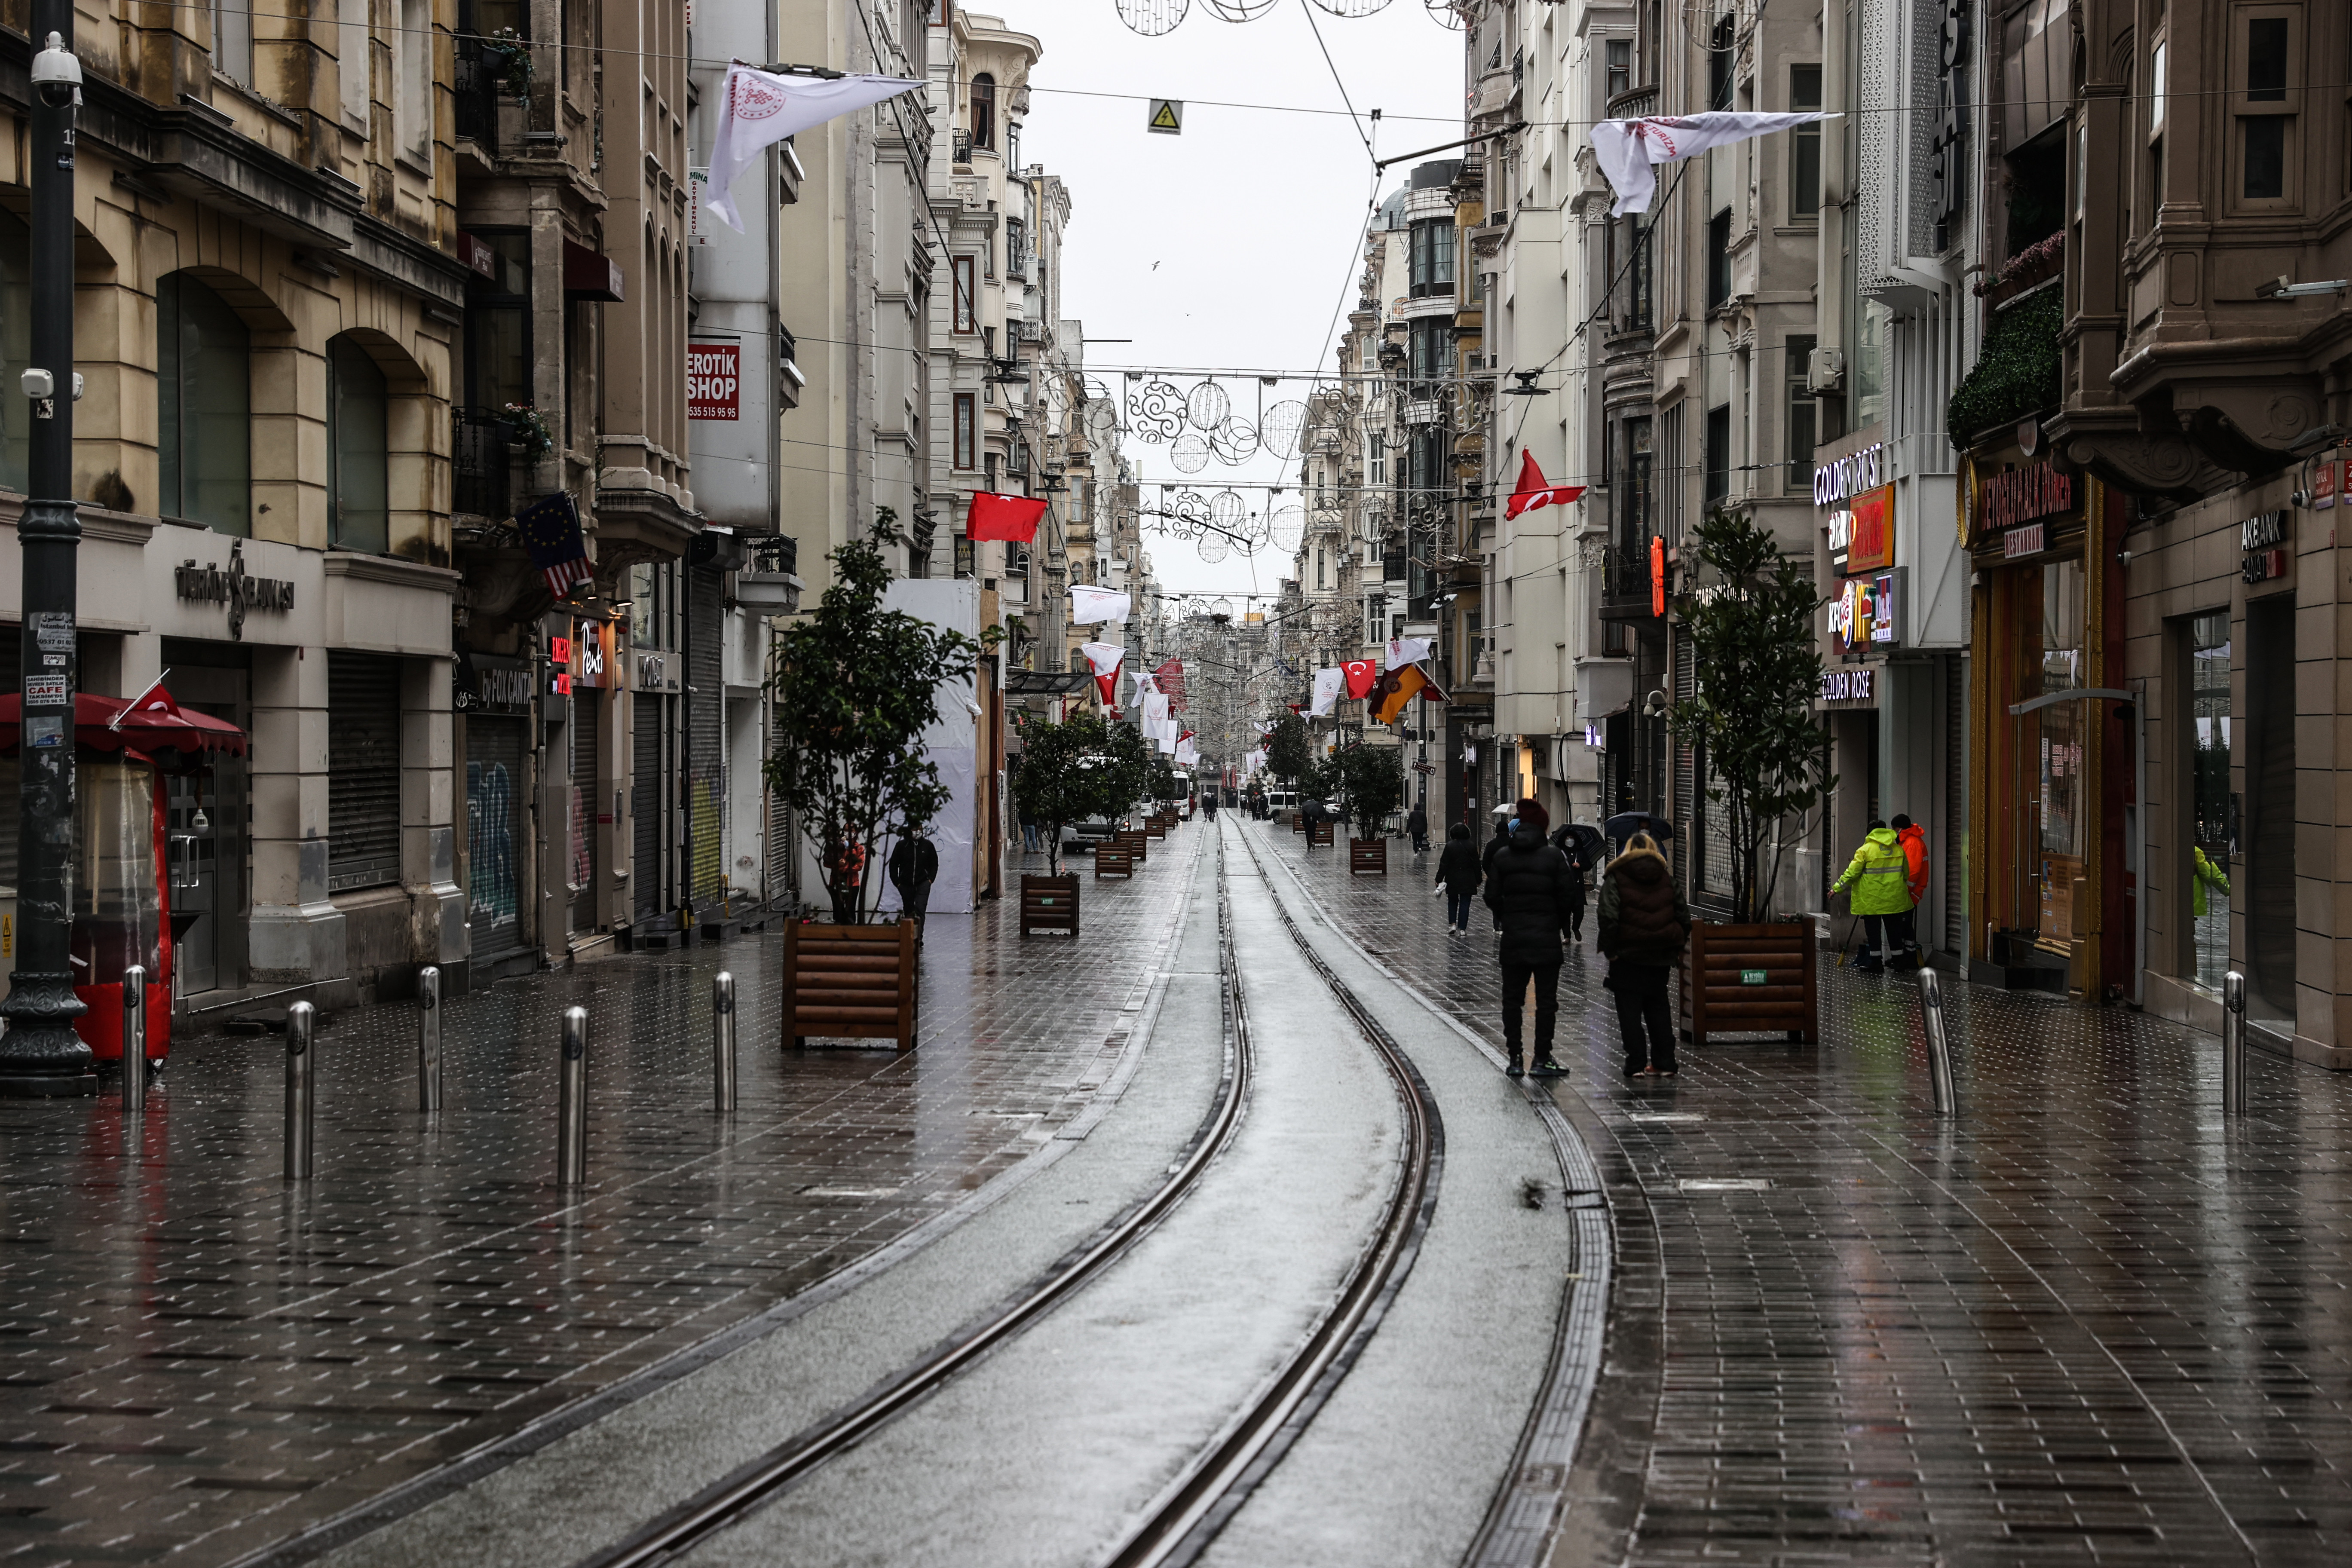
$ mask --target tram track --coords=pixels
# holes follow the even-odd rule
[[[1015,1299],[965,1327],[853,1404],[737,1468],[645,1524],[615,1544],[578,1560],[577,1568],[641,1568],[673,1562],[768,1506],[830,1461],[852,1450],[976,1363],[1047,1317],[1125,1258],[1191,1193],[1234,1141],[1244,1120],[1254,1083],[1250,1007],[1234,951],[1234,928],[1221,834],[1216,897],[1223,1071],[1210,1111],[1163,1183],[1057,1263]],[[1105,1568],[1174,1568],[1198,1557],[1309,1423],[1370,1337],[1410,1268],[1433,1212],[1443,1154],[1443,1128],[1433,1096],[1404,1052],[1315,952],[1266,880],[1251,849],[1265,895],[1306,958],[1368,1040],[1395,1084],[1404,1125],[1402,1166],[1376,1226],[1327,1310],[1252,1398],[1156,1499],[1101,1562]]]

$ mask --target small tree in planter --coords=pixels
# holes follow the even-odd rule
[[[832,553],[835,577],[814,613],[783,628],[769,688],[776,708],[778,746],[763,765],[768,778],[820,847],[823,873],[835,923],[861,923],[877,843],[887,826],[934,821],[950,795],[921,747],[922,731],[938,720],[941,687],[973,676],[980,647],[971,638],[883,605],[890,576],[885,551],[898,541],[895,512],[879,507],[870,539],[847,542]]]
[[[1130,723],[1114,722],[1104,724],[1103,752],[1107,765],[1096,772],[1091,813],[1116,826],[1153,789],[1158,760],[1138,727]]]
[[[1402,801],[1403,786],[1400,748],[1372,747],[1359,744],[1341,752],[1335,758],[1342,803],[1357,826],[1357,837],[1368,839],[1375,837],[1383,820]]]
[[[1046,829],[1050,875],[1061,876],[1060,831],[1066,826],[1097,815],[1112,816],[1103,808],[1108,790],[1103,775],[1115,770],[1101,719],[1082,712],[1063,722],[1033,725],[1026,733],[1021,768],[1013,789],[1024,818]]]
[[[1302,787],[1314,759],[1306,725],[1297,714],[1286,713],[1276,722],[1267,749],[1266,771],[1296,790]]]
[[[1822,602],[1810,566],[1785,553],[1770,532],[1743,515],[1715,511],[1697,526],[1684,550],[1705,580],[1676,601],[1684,635],[1691,644],[1696,692],[1674,706],[1671,721],[1683,742],[1702,749],[1714,780],[1706,788],[1710,805],[1721,811],[1731,856],[1733,921],[1748,924],[1766,919],[1788,839],[1780,830],[1785,818],[1811,809],[1836,780],[1827,773],[1824,736],[1811,710],[1823,662],[1815,644],[1813,619]]]

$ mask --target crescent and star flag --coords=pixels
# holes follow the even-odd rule
[[[1312,694],[1311,717],[1329,716],[1345,688],[1346,671],[1336,668],[1318,670],[1315,678]]]
[[[974,542],[994,541],[1027,543],[1034,539],[1038,523],[1050,504],[1046,499],[973,492],[967,515],[967,536]]]
[[[1351,699],[1361,699],[1370,692],[1378,678],[1378,669],[1370,660],[1354,660],[1346,662],[1342,667],[1345,678],[1347,694]]]
[[[829,79],[772,73],[731,61],[722,89],[722,108],[710,151],[707,206],[718,218],[740,234],[745,228],[730,191],[736,178],[768,147],[795,133],[925,85],[921,81],[872,75],[848,75]]]
[[[1655,165],[1683,159],[1710,148],[1751,139],[1772,131],[1822,121],[1832,116],[1820,111],[1794,112],[1709,111],[1685,116],[1655,116],[1601,121],[1592,126],[1591,142],[1599,164],[1617,195],[1612,216],[1647,213],[1656,190]]]
[[[1430,657],[1432,644],[1429,638],[1391,638],[1387,646],[1387,668],[1392,669],[1419,662]]]
[[[1531,451],[1522,449],[1522,462],[1516,489],[1507,503],[1506,520],[1516,518],[1523,512],[1543,506],[1573,504],[1586,491],[1583,486],[1549,486]]]
[[[1125,651],[1123,647],[1095,642],[1081,644],[1081,650],[1087,659],[1104,706],[1116,709],[1118,675]]]
[[[591,581],[593,571],[588,560],[577,505],[569,493],[558,491],[528,504],[513,517],[520,535],[536,566],[540,568],[551,592],[557,599],[566,598],[574,585]]]
[[[1131,613],[1131,599],[1129,594],[1091,585],[1074,584],[1069,587],[1071,625],[1084,625],[1127,620]]]
[[[1414,695],[1421,695],[1424,700],[1447,701],[1449,697],[1416,665],[1404,665],[1391,669],[1382,678],[1373,695],[1371,711],[1373,721],[1384,725],[1394,722]]]
[[[1170,697],[1172,709],[1181,710],[1185,700],[1185,682],[1183,668],[1181,658],[1171,658],[1161,665],[1154,673],[1158,689]]]

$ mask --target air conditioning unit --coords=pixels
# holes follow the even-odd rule
[[[1816,394],[1836,391],[1842,389],[1845,370],[1845,355],[1837,348],[1817,348],[1811,357],[1807,385],[1808,391]]]

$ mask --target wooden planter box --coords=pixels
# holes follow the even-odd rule
[[[1128,847],[1107,844],[1097,848],[1095,854],[1094,877],[1097,879],[1115,875],[1131,879],[1134,873],[1135,853]]]
[[[1147,837],[1154,839],[1165,839],[1168,826],[1164,818],[1154,816],[1147,819],[1144,832]]]
[[[1132,866],[1140,866],[1148,862],[1148,837],[1145,831],[1139,829],[1122,829],[1114,834],[1113,846],[1129,850]]]
[[[1020,889],[1020,933],[1024,937],[1039,931],[1065,931],[1076,937],[1079,931],[1079,879],[1074,873],[1057,876],[1023,874]]]
[[[1790,1041],[1819,1042],[1815,928],[1811,921],[1775,924],[1717,924],[1699,921],[1694,928],[1682,981],[1684,1015],[1683,1037],[1703,1045],[1711,1035],[1780,1032]]]
[[[1385,876],[1387,870],[1386,840],[1382,838],[1364,839],[1350,837],[1349,868],[1351,875],[1367,872]]]
[[[1309,846],[1332,846],[1335,841],[1334,825],[1328,818],[1313,822],[1307,828]]]
[[[1307,831],[1307,825],[1303,816],[1294,812],[1291,816],[1291,824],[1294,833],[1304,835]]]
[[[784,930],[783,1044],[799,1048],[807,1037],[893,1038],[901,1051],[916,1047],[919,1016],[918,928],[910,921],[887,925],[844,925],[793,921]]]

